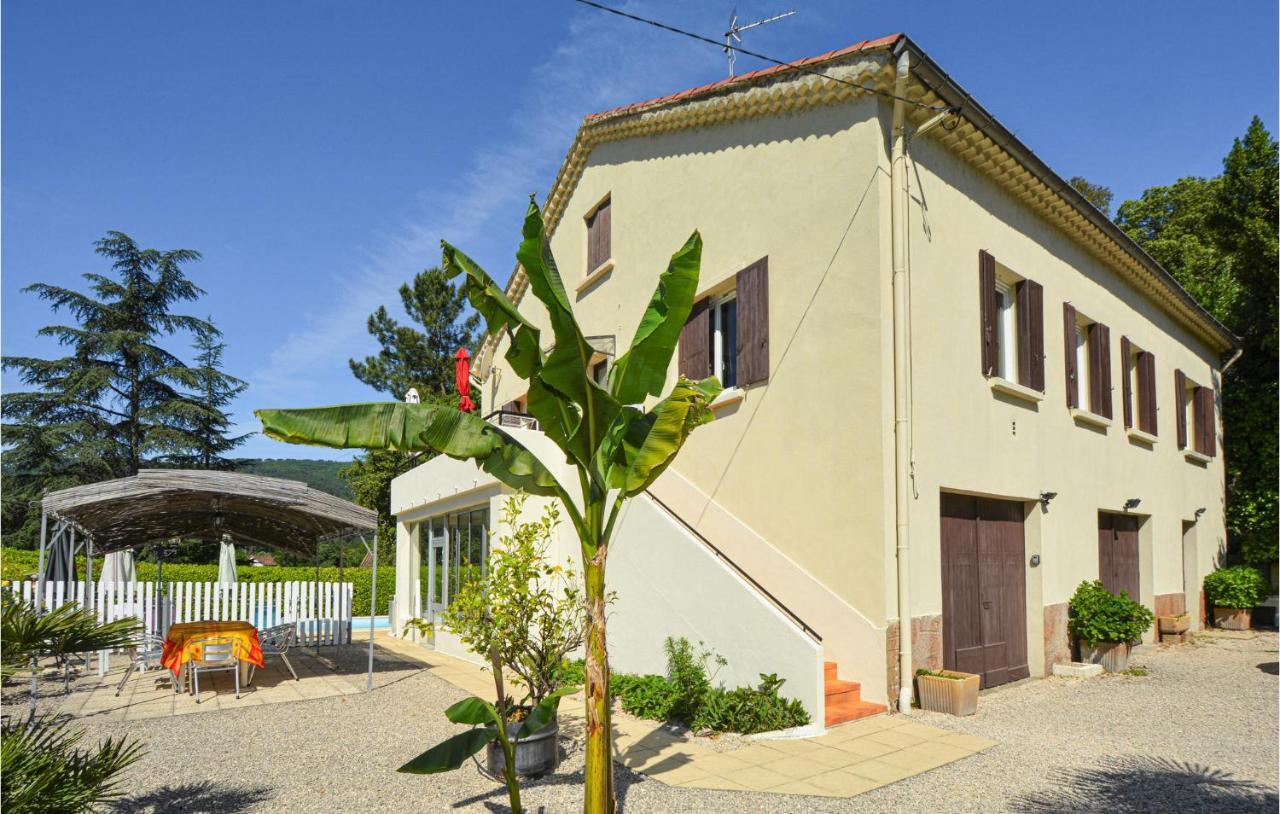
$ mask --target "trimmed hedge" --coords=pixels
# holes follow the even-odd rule
[[[316,568],[304,566],[237,566],[238,581],[261,583],[297,581],[313,581],[316,577]],[[34,575],[38,567],[38,551],[3,548],[0,552],[0,579],[7,581],[23,581]],[[369,615],[372,570],[353,566],[344,569],[343,578],[353,584],[353,616]],[[215,582],[218,575],[218,566],[214,564],[166,564],[164,568],[165,581],[186,582]],[[395,571],[394,564],[379,568],[377,598],[380,611],[383,614],[395,590]],[[157,574],[157,565],[153,562],[136,562],[138,578],[141,582],[155,581]],[[323,567],[319,569],[320,580],[336,582],[340,573],[337,567]],[[83,557],[77,557],[77,571],[83,576],[85,564]],[[101,559],[95,557],[95,563],[100,569]]]
[[[1244,564],[1216,570],[1205,577],[1203,584],[1206,596],[1215,607],[1226,608],[1252,609],[1260,603],[1269,591],[1269,581],[1258,569]]]

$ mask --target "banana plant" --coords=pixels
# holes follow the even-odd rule
[[[529,711],[526,717],[513,728],[507,723],[508,715],[498,706],[506,706],[501,698],[497,706],[474,696],[459,701],[446,710],[445,715],[452,723],[471,724],[473,728],[452,736],[400,767],[397,771],[414,774],[432,774],[455,770],[493,741],[498,741],[504,753],[504,775],[513,814],[521,814],[522,810],[516,767],[515,748],[519,741],[544,729],[552,722],[560,697],[578,691],[577,686],[560,689],[547,696]]]
[[[544,306],[551,333],[550,350],[544,350],[543,332],[511,302],[493,279],[463,252],[442,241],[443,269],[459,277],[471,305],[485,319],[488,332],[509,340],[505,358],[512,371],[527,383],[527,408],[576,473],[577,484],[565,484],[512,434],[473,415],[442,404],[367,403],[305,409],[266,409],[256,411],[267,436],[283,441],[332,447],[416,451],[431,450],[459,459],[468,459],[512,489],[559,499],[579,538],[588,611],[585,681],[586,725],[585,813],[604,814],[615,809],[611,746],[605,607],[605,565],[615,523],[626,500],[641,493],[669,466],[693,429],[713,419],[710,404],[723,389],[714,376],[695,382],[680,376],[665,397],[671,363],[698,287],[702,241],[696,230],[669,261],[645,310],[628,350],[615,360],[604,387],[593,380],[589,364],[594,351],[577,322],[549,244],[540,210],[531,198],[516,256],[526,275],[532,295]]]

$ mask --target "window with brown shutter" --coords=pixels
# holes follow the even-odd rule
[[[1029,278],[1018,283],[1016,317],[1018,328],[1018,380],[1020,384],[1041,392],[1045,390],[1044,379],[1043,321],[1043,287]]]
[[[1111,371],[1109,345],[1109,330],[1107,326],[1096,322],[1089,325],[1088,336],[1089,389],[1089,411],[1106,418],[1112,418],[1111,381]]]
[[[594,271],[611,258],[611,198],[607,198],[586,217],[587,233],[587,274]]]
[[[995,258],[984,250],[979,252],[981,366],[983,376],[996,376],[998,354],[996,324],[996,295]]]
[[[750,385],[766,380],[769,375],[769,333],[768,258],[764,257],[736,274],[737,298],[737,380],[740,385]]]
[[[1064,365],[1066,385],[1066,400],[1068,408],[1077,408],[1079,404],[1079,386],[1078,382],[1079,372],[1077,368],[1077,318],[1075,308],[1069,303],[1063,303],[1064,351]]]
[[[695,303],[680,336],[678,354],[678,372],[695,382],[712,374],[709,351],[710,321],[710,300],[704,299]]]
[[[1143,351],[1137,356],[1137,383],[1138,399],[1137,422],[1140,430],[1154,436],[1158,435],[1157,406],[1157,400],[1155,374],[1155,357],[1151,352]]]
[[[1206,387],[1196,387],[1193,395],[1195,440],[1195,450],[1205,455],[1212,457],[1216,454],[1216,428],[1215,423],[1216,395],[1214,389]]]
[[[1188,445],[1187,432],[1187,403],[1185,374],[1180,370],[1175,370],[1174,374],[1175,390],[1176,440],[1178,449],[1186,449]]]

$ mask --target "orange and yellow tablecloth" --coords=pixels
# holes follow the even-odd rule
[[[265,665],[257,630],[250,622],[228,621],[199,621],[173,624],[169,629],[163,649],[162,664],[179,677],[183,667],[187,662],[200,659],[202,652],[202,640],[208,638],[224,638],[233,640],[236,658],[262,669]]]

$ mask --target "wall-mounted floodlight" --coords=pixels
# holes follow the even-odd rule
[[[1206,512],[1206,507],[1202,507],[1196,509],[1194,513],[1194,520],[1198,521],[1202,515]]]
[[[1138,498],[1128,498],[1125,502],[1123,507],[1125,511],[1129,511],[1138,507],[1142,500]]]
[[[1058,492],[1046,491],[1042,491],[1039,496],[1040,502],[1044,511],[1048,511],[1049,503],[1058,496]]]

